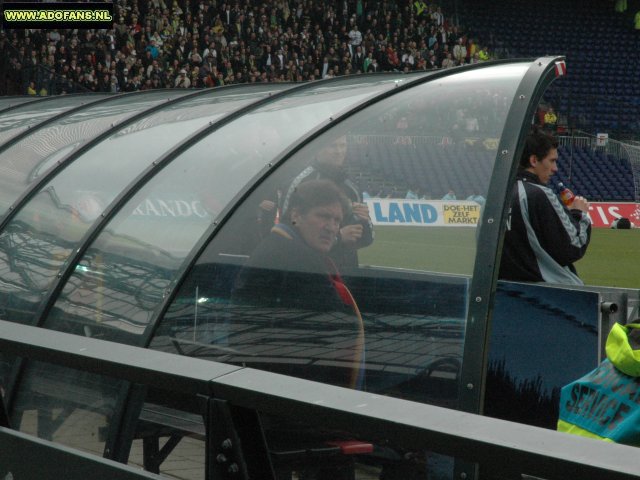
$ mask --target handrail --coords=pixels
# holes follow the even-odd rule
[[[2,461],[0,465],[0,478],[7,479],[37,478],[41,480],[53,479],[78,480],[152,480],[166,478],[152,473],[82,452],[19,432],[5,428],[0,427],[0,450],[2,454]]]
[[[412,449],[430,450],[475,462],[495,473],[507,474],[522,473],[547,479],[616,480],[640,479],[637,463],[638,450],[633,447],[618,445],[560,433],[540,428],[409,401],[351,390],[287,376],[124,345],[0,320],[0,351],[81,370],[105,375],[145,385],[157,389],[185,394],[214,396],[236,406],[299,420],[318,427],[338,428],[366,438],[383,435],[391,444]]]

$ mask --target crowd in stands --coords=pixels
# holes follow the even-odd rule
[[[30,94],[43,95],[77,92],[121,92],[159,88],[191,88],[212,87],[237,83],[307,81],[335,76],[388,70],[407,71],[445,68],[488,60],[490,56],[488,49],[464,33],[436,4],[403,0],[332,0],[323,2],[307,0],[236,0],[230,4],[219,0],[118,0],[116,4],[113,28],[108,30],[7,30],[0,32],[0,60],[3,74],[0,78],[0,95]]]

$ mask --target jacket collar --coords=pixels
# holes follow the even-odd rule
[[[537,175],[527,170],[520,170],[517,174],[517,180],[522,180],[522,181],[536,184],[545,186],[540,181]]]

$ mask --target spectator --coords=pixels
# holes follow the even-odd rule
[[[475,57],[478,52],[478,48],[477,41],[473,38],[469,38],[468,42],[467,43],[467,61],[470,62]]]
[[[374,57],[371,61],[367,68],[367,73],[372,73],[381,71],[380,67],[378,63],[378,60]]]
[[[407,191],[404,199],[415,200],[419,199],[419,196],[416,189],[415,188],[416,191],[415,192],[413,188],[410,187]],[[364,194],[363,192],[363,196],[364,198]]]
[[[353,69],[356,73],[361,73],[366,71],[365,63],[365,56],[361,46],[359,44],[356,48],[351,60]]]
[[[440,66],[444,69],[454,67],[456,64],[451,53],[446,53],[445,57],[442,61],[442,65]]]
[[[369,52],[363,62],[363,72],[369,72],[369,66],[372,64],[373,60],[373,53],[371,52]]]
[[[442,200],[456,200],[457,198],[456,194],[455,193],[451,188],[442,198]]]
[[[129,69],[125,67],[124,66],[121,73],[118,77],[118,84],[120,88],[120,90],[126,91],[125,87],[129,82],[130,81],[129,74]]]
[[[615,0],[614,10],[618,13],[622,13],[626,12],[628,6],[627,4],[627,0]]]
[[[415,58],[412,51],[411,50],[407,50],[403,53],[401,61],[403,68],[405,68],[409,70],[414,70],[415,68]]]
[[[395,69],[399,67],[401,62],[396,51],[393,47],[394,46],[389,45],[386,50],[387,58],[387,65],[388,63],[390,69]]]
[[[482,207],[485,205],[486,201],[485,197],[479,194],[471,194],[473,195],[469,195],[466,199],[468,201],[472,201],[476,203]]]
[[[478,59],[483,62],[486,61],[490,59],[490,54],[489,56],[488,50],[486,46],[483,46],[478,52]]]
[[[349,49],[352,56],[355,52],[355,48],[361,45],[362,41],[362,35],[358,28],[358,26],[354,24],[352,28],[348,33],[349,41]]]
[[[426,61],[425,65],[425,69],[428,70],[437,69],[438,67],[437,59],[435,55],[436,54],[431,53]]]
[[[187,73],[185,69],[181,69],[178,74],[174,81],[174,86],[177,88],[189,88],[191,85],[191,81],[189,77],[188,78]]]
[[[156,44],[156,39],[152,38],[151,37],[149,45],[145,48],[145,51],[149,52],[151,56],[152,59],[155,60],[158,58],[159,54],[159,50]]]
[[[444,16],[442,12],[441,7],[437,6],[432,13],[431,17],[432,19],[438,27],[443,26],[444,22]]]
[[[554,111],[555,110],[550,106],[544,116],[544,129],[548,131],[553,134],[555,134],[557,130],[557,116]]]
[[[467,49],[464,43],[464,38],[460,37],[457,42],[453,49],[453,57],[457,65],[462,65],[466,63],[467,55]]]
[[[173,73],[185,69],[189,82],[180,82],[180,88],[196,88],[214,83],[281,80],[306,81],[326,76],[331,68],[334,75],[373,71],[428,69],[441,66],[431,63],[431,54],[440,55],[452,36],[465,37],[446,20],[438,5],[421,2],[411,3],[400,9],[394,4],[371,5],[359,0],[354,2],[332,1],[325,5],[298,3],[296,9],[290,11],[288,2],[273,4],[229,3],[200,2],[196,11],[192,10],[193,4],[185,0],[142,2],[134,1],[117,6],[113,28],[105,30],[8,30],[0,39],[4,76],[0,84],[0,94],[27,92],[27,88],[33,80],[37,92],[46,91],[51,94],[66,92],[111,90],[111,75],[117,75],[117,90],[148,88],[176,87]],[[195,67],[201,68],[196,80],[189,74]],[[416,16],[415,5],[419,6],[420,14]],[[326,55],[328,62],[324,66],[322,60]]]
[[[415,7],[416,16],[420,16],[424,14],[427,10],[427,6],[426,3],[420,0],[416,0],[413,4],[414,9]]]

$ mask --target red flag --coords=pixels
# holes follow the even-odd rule
[[[557,61],[559,62],[555,62],[555,73],[556,77],[562,76],[566,75],[566,63],[563,61]]]

